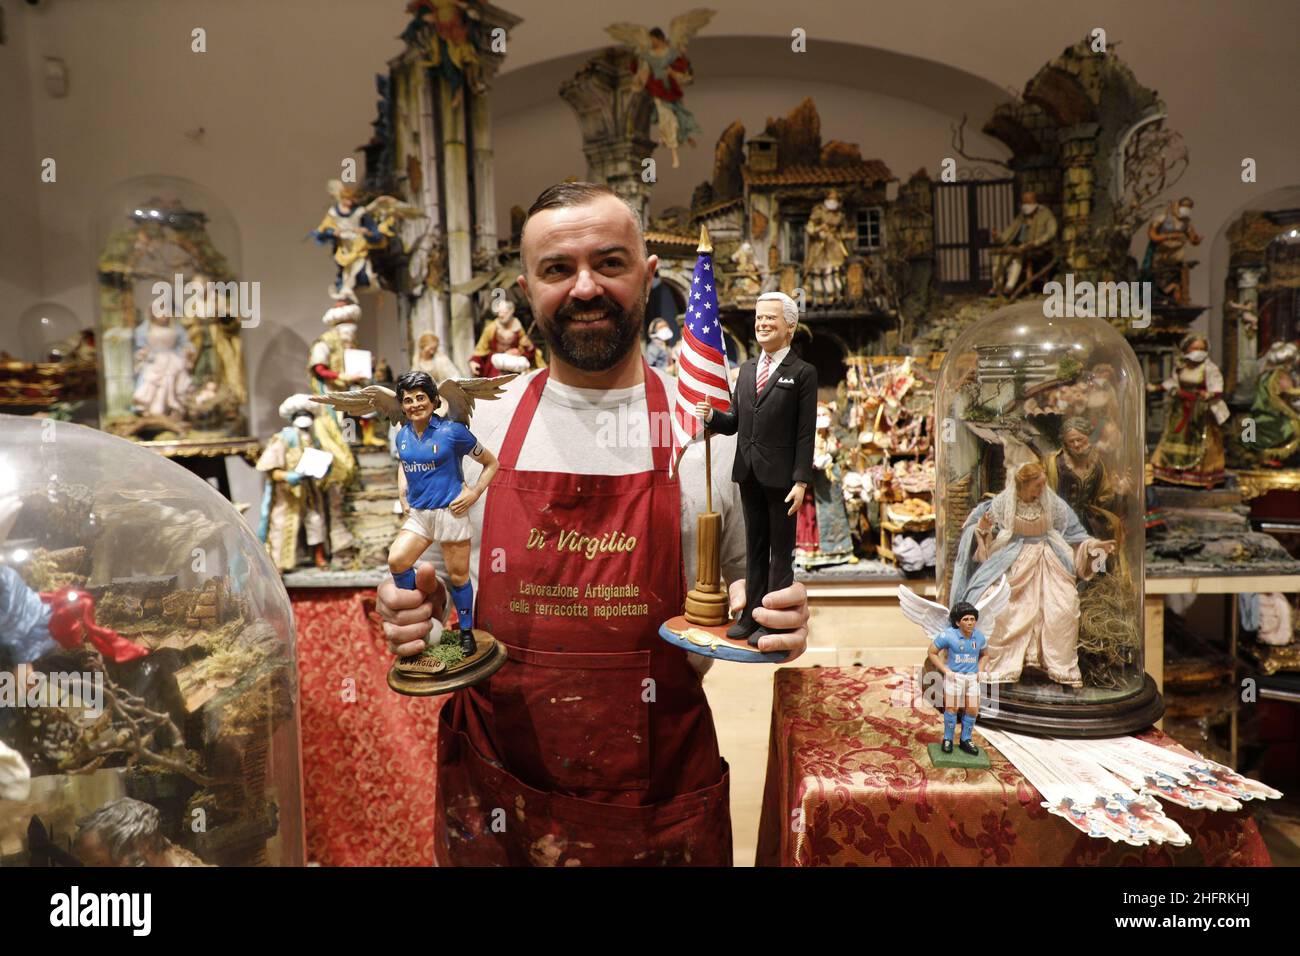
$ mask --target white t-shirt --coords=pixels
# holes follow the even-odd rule
[[[645,384],[623,389],[603,390],[575,388],[548,379],[520,451],[517,470],[586,474],[619,475],[647,471],[653,467]],[[724,584],[745,577],[746,549],[744,522],[737,486],[731,481],[735,437],[711,435],[713,507],[722,516],[721,567]],[[702,438],[688,447],[676,473],[681,491],[681,534],[687,589],[695,585],[697,525],[696,516],[706,511],[705,450]],[[484,447],[499,457],[512,415],[537,370],[508,383],[500,400],[476,402],[470,430]],[[468,512],[473,532],[470,567],[471,582],[478,588],[479,552],[486,499],[491,493],[491,485]],[[668,412],[672,412],[678,379],[652,369],[663,383]],[[483,468],[468,456],[463,461],[465,484],[473,486]],[[438,545],[431,546],[422,559],[434,563],[445,586],[447,581]]]

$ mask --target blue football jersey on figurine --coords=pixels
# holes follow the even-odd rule
[[[445,508],[461,493],[463,486],[462,458],[477,446],[477,439],[464,424],[433,415],[422,436],[417,436],[409,423],[403,425],[397,434],[396,445],[407,484],[407,500],[412,509],[432,509]]]
[[[946,664],[954,672],[960,674],[974,674],[978,672],[978,662],[980,653],[987,646],[987,638],[978,628],[973,630],[970,638],[964,637],[958,627],[949,626],[935,638],[934,643],[939,649],[947,651]]]

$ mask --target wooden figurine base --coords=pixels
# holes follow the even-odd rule
[[[711,658],[748,663],[784,663],[789,655],[787,651],[761,652],[744,641],[726,638],[725,633],[731,622],[716,626],[705,627],[690,623],[684,615],[679,615],[664,623],[658,632],[664,640],[691,653]]]
[[[1001,698],[994,709],[987,695],[982,694],[978,723],[995,729],[1037,736],[1083,739],[1123,736],[1145,730],[1161,718],[1164,712],[1164,704],[1153,679],[1144,674],[1145,680],[1141,690],[1122,699],[1105,702],[1079,703],[1075,704],[1057,701],[1032,703]]]
[[[474,655],[429,675],[402,673],[395,662],[389,672],[387,680],[389,687],[395,692],[408,696],[419,697],[446,694],[478,683],[493,675],[507,660],[506,648],[487,632],[477,628],[473,630],[477,650]]]
[[[941,769],[989,769],[990,763],[985,746],[979,745],[979,754],[971,755],[959,750],[955,740],[953,752],[948,754],[943,753],[941,744],[933,743],[927,745],[928,753],[933,767]]]
[[[702,627],[730,626],[727,595],[721,591],[712,592],[697,588],[688,592],[685,602],[685,617],[690,624]]]

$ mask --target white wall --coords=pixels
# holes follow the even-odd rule
[[[404,2],[395,0],[45,0],[36,9],[19,0],[3,0],[10,40],[0,51],[0,199],[7,213],[0,234],[0,344],[25,306],[40,298],[54,299],[93,321],[93,210],[115,184],[140,174],[161,173],[192,179],[222,196],[242,234],[242,277],[262,282],[263,325],[247,333],[248,372],[253,381],[253,422],[259,435],[278,427],[275,410],[284,395],[302,387],[306,346],[317,333],[332,269],[325,250],[303,239],[326,208],[325,183],[369,136],[375,101],[373,78],[400,49]],[[1209,0],[1109,0],[1069,5],[1016,0],[844,3],[711,0],[719,13],[692,51],[698,79],[687,100],[707,133],[675,172],[662,154],[653,208],[687,203],[694,185],[711,174],[713,140],[726,124],[739,117],[751,133],[811,94],[823,117],[823,137],[855,141],[903,178],[923,165],[934,174],[949,148],[949,125],[965,111],[977,129],[1002,88],[1021,87],[1039,66],[1097,26],[1103,26],[1141,83],[1158,90],[1191,149],[1191,170],[1177,189],[1197,198],[1196,227],[1210,237],[1253,198],[1300,181],[1300,87],[1293,81],[1300,6],[1286,0],[1230,4]],[[501,4],[525,20],[515,32],[494,102],[499,221],[506,224],[510,204],[527,205],[544,185],[585,171],[576,120],[556,89],[583,58],[608,43],[603,26],[621,20],[641,22],[649,9],[637,0],[573,0],[564,4],[515,0]],[[46,54],[66,60],[71,84],[68,98],[53,100],[40,88],[39,69]],[[390,296],[364,335],[399,366]],[[1212,301],[1208,249],[1192,283],[1196,301]],[[59,160],[57,184],[38,183],[38,161],[47,155]],[[1242,185],[1238,171],[1244,155],[1259,161],[1259,184]],[[790,53],[788,37],[794,26],[808,31],[808,53]],[[1005,151],[977,136],[968,138],[968,151],[1001,156]],[[206,28],[208,53],[191,53],[190,30]],[[201,126],[207,131],[198,143],[184,133]]]
[[[19,317],[42,296],[42,285],[36,190],[32,187],[38,176],[38,161],[33,128],[33,85],[37,75],[28,53],[28,18],[24,16],[20,0],[3,0],[0,4],[6,28],[6,42],[0,48],[0,207],[4,212],[0,227],[0,348],[19,355],[17,327]]]

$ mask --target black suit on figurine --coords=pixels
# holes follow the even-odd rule
[[[707,427],[718,434],[737,435],[732,480],[739,484],[746,527],[747,553],[746,609],[737,623],[751,630],[758,626],[752,616],[766,594],[793,584],[792,560],[795,544],[796,516],[787,515],[790,505],[784,500],[796,482],[806,483],[805,495],[812,495],[814,442],[818,380],[815,368],[790,351],[770,373],[762,395],[756,395],[757,369],[763,353],[741,365],[728,413],[714,410]]]

